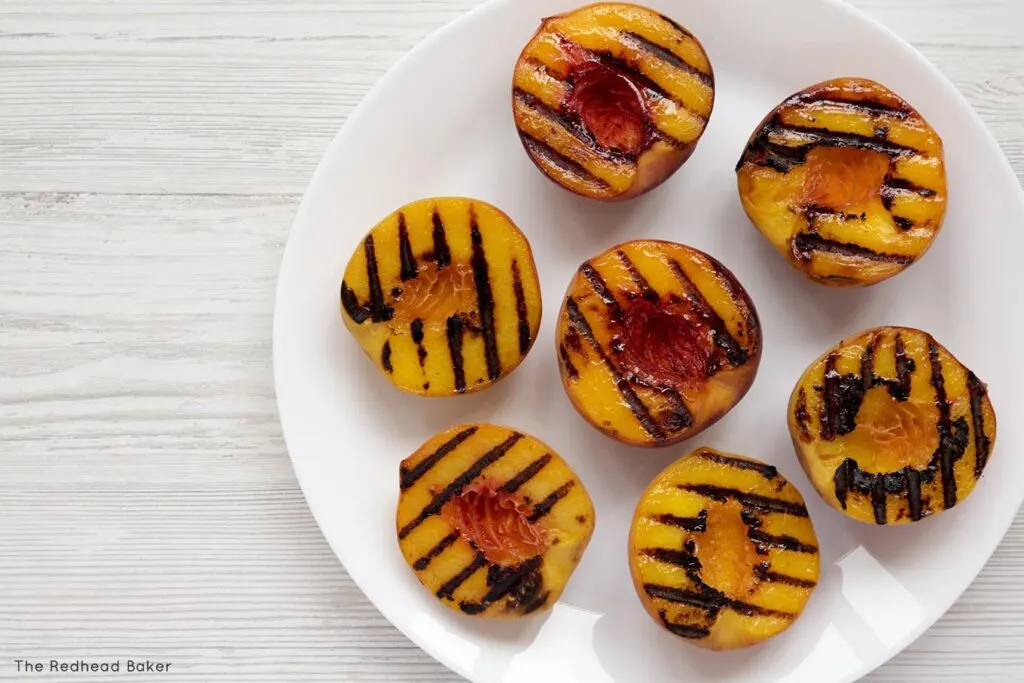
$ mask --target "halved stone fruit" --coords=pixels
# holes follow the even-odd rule
[[[493,618],[515,618],[547,609],[557,601],[587,546],[595,525],[594,507],[585,489],[570,467],[545,444],[532,437],[505,427],[485,424],[455,426],[433,437],[401,464],[397,525],[399,543],[404,557],[421,582],[447,606],[467,614]]]
[[[785,631],[802,612],[818,581],[820,561],[817,538],[801,494],[773,467],[751,459],[701,447],[664,470],[644,493],[634,514],[629,543],[630,570],[639,598],[650,615],[668,631],[700,647],[716,650],[735,649],[753,645]]]
[[[911,328],[886,327],[867,330],[836,345],[811,365],[797,384],[790,401],[788,420],[793,442],[804,469],[825,501],[857,520],[881,525],[911,523],[954,506],[971,494],[991,455],[996,435],[996,418],[984,383],[927,333]]]
[[[652,10],[626,3],[600,3],[547,19],[519,57],[514,76],[513,107],[519,135],[531,159],[551,180],[580,195],[601,200],[625,200],[647,192],[671,176],[692,153],[707,124],[714,104],[714,78],[709,60],[698,40],[678,23]]]
[[[447,396],[484,389],[516,369],[531,348],[540,326],[542,308],[539,282],[529,242],[508,216],[487,203],[461,198],[423,199],[397,210],[370,231],[349,261],[341,286],[341,305],[344,324],[386,377],[400,389],[423,396]]]
[[[555,331],[563,385],[578,412],[605,435],[636,446],[666,446],[690,438],[717,421],[743,398],[754,380],[761,356],[761,328],[752,300],[730,271],[712,257],[689,247],[669,242],[642,240],[618,245],[584,263],[570,283]]]
[[[947,192],[942,139],[911,105],[883,86],[867,79],[843,78],[820,83],[793,95],[773,110],[754,131],[737,167],[739,193],[747,214],[760,231],[793,266],[813,280],[832,286],[872,285],[899,273],[922,256],[935,239],[945,216]]]

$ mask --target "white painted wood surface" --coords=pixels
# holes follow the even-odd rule
[[[478,0],[3,0],[0,4],[0,680],[15,680],[13,658],[137,657],[174,662],[161,681],[458,681],[394,630],[352,584],[327,547],[304,504],[286,456],[275,411],[270,356],[272,303],[277,268],[294,210],[321,153],[354,105],[391,64],[429,32],[478,4]],[[856,0],[856,4],[911,41],[953,79],[986,120],[1024,179],[1024,3],[1019,0]],[[1024,681],[1024,519],[1014,527],[976,584],[924,638],[868,679],[872,683]],[[81,676],[53,675],[47,681],[87,680]]]

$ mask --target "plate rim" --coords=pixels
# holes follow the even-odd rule
[[[361,592],[389,623],[430,657],[458,675],[470,681],[476,681],[472,670],[464,667],[460,661],[432,647],[424,637],[381,607],[366,590],[365,582],[350,572],[336,543],[324,531],[321,522],[328,514],[321,502],[309,493],[307,485],[310,476],[295,456],[289,436],[290,409],[285,407],[281,388],[287,385],[284,371],[284,329],[280,313],[294,277],[289,271],[290,254],[295,250],[293,237],[309,212],[311,193],[323,177],[327,163],[343,145],[351,129],[358,124],[381,94],[385,83],[415,62],[420,54],[479,15],[491,12],[502,6],[514,4],[517,0],[485,0],[480,4],[434,30],[405,53],[377,80],[344,121],[324,151],[308,182],[288,232],[276,283],[272,327],[272,358],[276,404],[286,450],[304,499],[331,551]],[[989,128],[974,107],[946,75],[910,43],[873,16],[843,0],[809,0],[817,4],[829,6],[878,33],[886,40],[901,45],[908,57],[930,72],[945,91],[945,97],[959,100],[981,132],[988,148],[986,154],[998,157],[1004,175],[1019,185],[1014,169]],[[1003,531],[997,543],[986,553],[976,555],[974,560],[968,562],[970,581],[948,599],[939,600],[935,619],[926,618],[893,646],[886,649],[878,659],[866,661],[864,669],[836,679],[833,683],[852,683],[880,668],[909,647],[938,622],[976,581],[979,575],[1003,541],[1024,503],[1024,487],[1021,487],[1015,506],[1007,506],[1008,519],[1000,520]],[[1016,198],[1024,211],[1024,188],[1019,188]],[[581,7],[590,3],[581,0]]]

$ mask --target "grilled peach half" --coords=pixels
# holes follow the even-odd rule
[[[739,194],[748,217],[790,264],[814,281],[833,286],[871,285],[898,274],[924,254],[938,233],[945,217],[947,192],[942,141],[937,133],[910,104],[880,84],[865,79],[845,78],[820,83],[793,95],[771,112],[753,133],[737,167]]]
[[[789,406],[788,421],[795,448],[804,469],[826,502],[857,520],[880,525],[910,523],[952,507],[970,495],[988,462],[996,437],[996,419],[985,384],[930,335],[911,328],[886,327],[869,330],[837,344],[809,367],[795,388]]]
[[[630,199],[651,190],[672,175],[694,151],[712,112],[715,90],[711,64],[699,41],[678,23],[651,10],[627,3],[600,3],[544,20],[541,27],[524,49],[514,70],[513,115],[523,144],[532,161],[547,177],[570,191],[586,197],[608,201]]]
[[[540,327],[542,309],[540,286],[530,246],[525,236],[507,215],[487,203],[463,198],[424,199],[399,209],[372,229],[350,259],[341,286],[341,311],[347,328],[385,376],[400,389],[423,396],[446,396],[484,389],[514,370],[530,350]]]
[[[562,383],[577,411],[605,435],[635,446],[668,446],[690,437],[714,423],[743,398],[754,380],[762,350],[761,328],[752,300],[730,271],[709,255],[681,244],[647,239],[618,245],[583,263],[570,283],[555,330]]]
[[[545,610],[558,599],[587,546],[595,525],[594,507],[585,489],[570,467],[545,444],[532,437],[508,428],[483,423],[453,427],[433,437],[401,464],[397,525],[399,544],[404,557],[421,582],[447,606],[462,613],[493,618],[514,618]]]
[[[655,621],[672,633],[697,646],[715,650],[735,649],[757,644],[787,629],[803,610],[818,581],[820,560],[817,538],[800,492],[773,467],[752,459],[701,447],[664,470],[644,493],[634,514],[629,543],[629,562],[634,585],[642,604]]]

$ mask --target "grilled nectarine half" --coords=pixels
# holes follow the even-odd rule
[[[930,335],[914,328],[887,327],[871,329],[839,343],[811,365],[797,384],[789,403],[788,422],[796,451],[807,474],[825,501],[858,521],[882,525],[910,523],[952,507],[970,495],[990,458],[996,435],[996,419],[985,384]]]
[[[788,98],[767,116],[752,135],[737,168],[739,192],[746,213],[761,232],[792,265],[814,281],[833,286],[871,285],[894,276],[919,259],[932,244],[944,220],[947,193],[942,139],[912,106],[882,85],[865,79],[843,78],[814,85]]]
[[[404,557],[422,583],[448,607],[467,614],[493,618],[515,618],[550,608],[557,600],[587,547],[595,525],[594,507],[585,489],[568,465],[546,445],[531,436],[503,427],[486,424],[473,424],[453,427],[433,437],[401,464],[397,525],[399,543]]]
[[[514,370],[530,350],[539,329],[542,311],[540,287],[530,246],[525,236],[504,213],[484,202],[460,198],[423,199],[397,210],[371,230],[349,261],[341,286],[341,305],[344,324],[379,368],[399,389],[425,396],[446,396],[484,389]]]
[[[614,247],[583,264],[570,283],[556,327],[556,341],[563,385],[578,412],[605,435],[635,446],[666,446],[688,439],[714,423],[743,398],[753,382],[761,356],[761,328],[752,300],[730,271],[711,256],[681,244],[641,239]]]
[[[582,196],[604,200],[625,200],[652,190],[678,169],[692,153],[711,116],[714,100],[714,79],[710,63],[699,41],[678,23],[651,10],[627,3],[600,3],[544,20],[541,27],[522,53],[515,68],[513,98],[514,118],[523,144],[533,162],[554,182]]]
[[[630,570],[639,598],[650,615],[668,631],[700,647],[716,650],[736,649],[756,644],[786,630],[803,610],[818,581],[820,559],[816,535],[801,494],[775,468],[755,460],[701,448],[666,468],[645,491],[634,514],[629,543]]]

